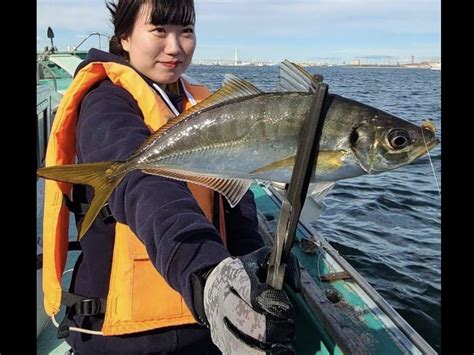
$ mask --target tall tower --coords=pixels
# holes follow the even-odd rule
[[[238,63],[238,50],[239,49],[235,48],[234,55],[234,65],[237,65]]]

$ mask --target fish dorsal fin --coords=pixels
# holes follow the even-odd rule
[[[238,203],[249,188],[253,180],[212,177],[199,174],[182,170],[164,168],[150,169],[143,169],[143,172],[153,175],[157,175],[183,181],[190,182],[207,187],[222,194],[228,201],[231,207],[233,207]]]
[[[226,81],[223,86],[214,93],[199,103],[182,113],[178,116],[171,119],[164,125],[153,134],[158,136],[179,122],[195,114],[203,111],[218,104],[221,104],[234,99],[259,94],[263,92],[257,88],[252,84],[244,80],[234,76],[232,78]]]
[[[244,94],[243,96],[259,94],[263,93],[263,92],[251,83],[234,75],[230,74],[225,74],[224,76],[223,87],[229,85],[233,86],[234,87],[239,88],[238,96],[236,97],[241,97],[242,94]]]
[[[199,113],[213,106],[238,98],[260,94],[263,92],[247,81],[230,74],[226,74],[223,86],[214,93],[208,97],[184,112],[170,120],[151,135],[129,159],[133,158],[137,156],[141,153],[160,136],[164,133],[171,127],[197,113]]]
[[[285,59],[280,65],[279,70],[279,83],[278,81],[277,91],[284,92],[289,91],[306,92],[310,92],[314,93],[318,82],[313,76],[300,66]]]

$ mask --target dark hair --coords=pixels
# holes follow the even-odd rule
[[[109,52],[123,57],[128,59],[128,53],[124,51],[119,40],[131,34],[133,27],[142,5],[146,4],[152,6],[150,19],[152,24],[157,25],[164,25],[169,24],[186,26],[195,23],[194,0],[118,0],[118,3],[110,2],[106,2],[107,7],[111,13],[111,20],[114,27],[114,34],[110,40],[109,47]]]

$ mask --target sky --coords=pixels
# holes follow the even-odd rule
[[[284,59],[295,61],[325,61],[330,62],[349,61],[359,58],[379,58],[383,56],[391,56],[401,62],[411,60],[412,55],[416,61],[441,58],[441,0],[214,0],[195,0],[197,45],[194,60],[234,59],[235,47],[241,60],[280,61]],[[54,44],[60,49],[76,46],[91,33],[98,32],[110,36],[113,32],[109,13],[105,5],[105,0],[37,0],[37,49],[41,50],[51,43],[46,34],[49,25],[55,33]],[[99,38],[95,36],[84,42],[79,49],[99,48]],[[102,36],[101,49],[108,49],[107,39]]]

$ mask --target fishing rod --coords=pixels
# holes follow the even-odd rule
[[[322,82],[322,76],[317,76],[315,81],[318,83],[310,90],[314,92],[313,98],[308,115],[303,124],[301,136],[298,145],[296,153],[295,163],[290,182],[288,186],[286,197],[284,197],[280,212],[277,229],[272,251],[269,260],[267,277],[266,282],[275,289],[282,290],[286,267],[294,241],[296,229],[303,206],[305,201],[309,183],[313,172],[313,168],[316,169],[316,158],[319,151],[319,144],[322,132],[322,128],[324,123],[324,117],[321,116],[323,104],[328,91],[328,85]]]

